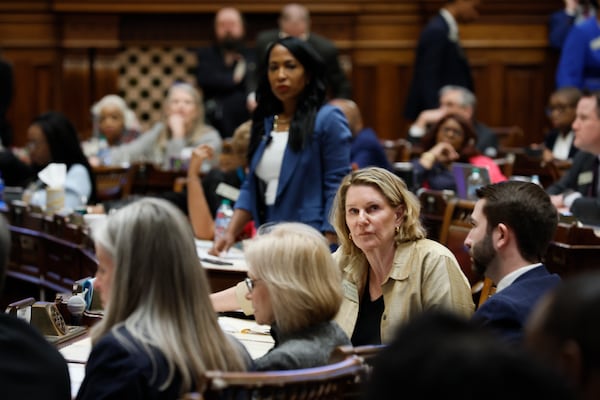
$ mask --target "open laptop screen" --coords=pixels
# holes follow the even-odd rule
[[[475,169],[479,170],[480,180],[480,187],[491,183],[489,172],[487,167],[477,166],[466,163],[452,163],[452,170],[456,184],[456,193],[459,198],[464,199],[469,199],[469,190],[468,186],[469,178]]]

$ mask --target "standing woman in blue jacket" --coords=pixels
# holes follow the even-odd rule
[[[334,228],[328,223],[328,215],[337,189],[342,179],[350,170],[351,133],[346,119],[339,108],[325,104],[326,88],[324,63],[318,54],[303,40],[291,36],[274,41],[267,50],[266,70],[260,72],[259,83],[256,93],[258,105],[253,115],[253,123],[249,149],[249,172],[236,202],[234,214],[224,237],[216,240],[212,252],[218,253],[230,247],[247,222],[253,219],[257,227],[268,222],[292,221],[305,223],[325,234],[331,243],[335,242]]]

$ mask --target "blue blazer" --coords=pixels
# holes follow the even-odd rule
[[[559,284],[562,279],[556,274],[551,274],[544,265],[532,269],[520,276],[509,286],[489,298],[473,315],[473,321],[493,331],[508,342],[517,344],[521,342],[523,335],[523,328],[531,311],[542,295]]]
[[[378,137],[372,128],[362,128],[362,130],[353,138],[351,150],[351,162],[357,164],[359,168],[362,168],[370,166],[377,166],[391,171],[392,167],[389,162],[384,149]]]
[[[439,101],[439,89],[444,86],[450,84],[461,86],[474,92],[474,87],[470,65],[459,42],[449,40],[449,26],[442,16],[438,12],[429,22],[420,34],[416,52],[413,77],[405,105],[404,116],[411,120],[415,120],[421,111],[438,107]]]
[[[330,210],[337,190],[341,181],[350,171],[351,134],[345,117],[339,108],[325,104],[317,114],[312,139],[298,154],[287,147],[284,154],[275,201],[269,220],[265,220],[260,211],[264,206],[262,198],[264,194],[260,192],[263,185],[259,184],[259,179],[255,174],[256,168],[270,140],[274,117],[265,118],[265,135],[251,159],[248,175],[241,188],[239,197],[234,207],[250,211],[257,226],[269,222],[295,221],[310,225],[322,232],[334,230],[328,220]]]

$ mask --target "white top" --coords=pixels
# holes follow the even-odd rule
[[[275,202],[277,191],[279,178],[282,166],[285,150],[287,146],[289,135],[289,131],[279,132],[271,131],[271,142],[266,148],[256,168],[256,175],[266,183],[265,196],[265,204],[269,206],[273,205]]]
[[[570,131],[567,135],[563,136],[564,135],[559,134],[556,138],[552,151],[554,158],[561,160],[565,160],[569,159],[569,154],[574,137],[574,132]]]

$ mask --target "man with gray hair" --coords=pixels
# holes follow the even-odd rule
[[[428,128],[434,124],[444,116],[450,113],[459,114],[467,120],[471,122],[477,135],[477,149],[487,156],[494,158],[497,154],[498,148],[498,138],[491,129],[474,118],[476,103],[476,96],[468,89],[460,86],[452,85],[446,85],[441,88],[439,92],[439,107],[435,109],[423,110],[409,129],[409,140],[414,143],[418,142],[425,134]]]

